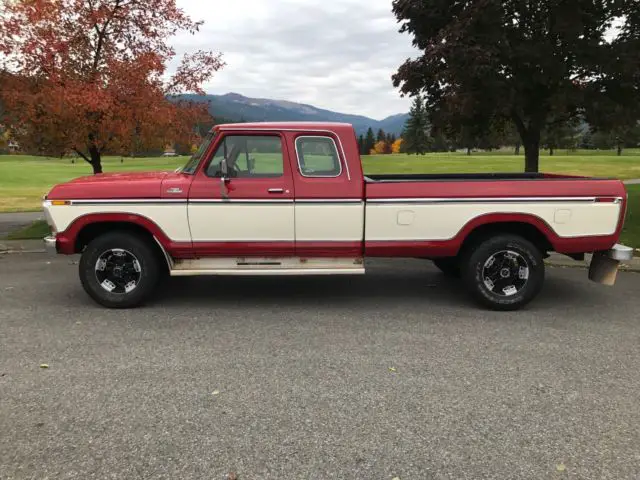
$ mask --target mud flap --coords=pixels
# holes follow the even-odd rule
[[[620,262],[611,258],[604,253],[595,253],[590,264],[589,275],[590,280],[603,285],[610,286],[615,285]]]

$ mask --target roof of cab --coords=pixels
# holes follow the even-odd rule
[[[337,131],[347,129],[353,130],[352,125],[347,123],[327,122],[256,122],[252,123],[221,124],[213,127],[213,130],[272,130],[281,131],[285,130],[298,131]]]

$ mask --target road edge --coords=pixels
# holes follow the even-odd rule
[[[0,255],[6,254],[35,253],[46,253],[42,240],[0,240]],[[588,268],[590,260],[589,254],[584,261],[577,261],[561,254],[553,253],[544,261],[548,266],[570,268]],[[622,264],[620,269],[625,271],[640,272],[640,257],[635,257],[632,261],[627,264]]]
[[[0,239],[0,254],[31,253],[46,253],[43,242],[43,240],[6,240]]]

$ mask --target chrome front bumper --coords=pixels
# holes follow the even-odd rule
[[[51,235],[49,236],[48,236],[43,239],[45,247],[46,252],[52,254],[56,254],[57,252],[57,242],[56,237],[55,235]]]

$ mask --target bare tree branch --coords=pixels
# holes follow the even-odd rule
[[[86,161],[87,163],[92,164],[91,160],[82,152],[76,148],[74,146],[73,151],[74,151]]]

